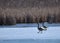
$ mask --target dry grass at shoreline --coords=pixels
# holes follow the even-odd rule
[[[40,8],[36,7],[28,8],[30,7],[24,8],[1,8],[0,6],[0,25],[12,25],[18,23],[34,23],[48,21],[46,22],[51,22],[60,23],[60,7],[50,7]]]

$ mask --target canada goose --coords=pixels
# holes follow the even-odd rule
[[[44,25],[44,21],[42,24],[42,25],[45,31],[46,29],[47,31],[47,26]]]
[[[43,30],[47,30],[47,27],[43,25],[45,24],[43,23],[42,27],[39,27],[39,22],[38,25],[38,30],[39,30],[38,34],[41,30],[41,34]]]

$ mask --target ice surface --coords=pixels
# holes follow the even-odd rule
[[[60,27],[58,26],[54,27],[48,27],[47,31],[43,31],[42,35],[40,32],[39,34],[37,33],[38,31],[37,27],[26,27],[14,28],[0,28],[0,38],[1,40],[6,39],[36,39],[34,40],[39,39],[60,39]]]

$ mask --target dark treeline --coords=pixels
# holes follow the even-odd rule
[[[39,23],[43,22],[54,23],[60,23],[60,0],[0,0],[0,25],[13,25],[17,23],[34,23],[41,22]]]
[[[19,19],[18,17],[10,16],[11,15],[7,16],[7,14],[4,18],[4,14],[3,17],[1,14],[0,16],[0,25],[15,25],[17,23],[36,23],[41,22],[39,23],[43,22],[54,23],[60,23],[60,14],[56,15],[57,14],[52,15],[48,14],[47,16],[43,15],[45,16],[41,16],[41,15],[37,17],[37,16],[30,15],[26,15],[23,17],[24,16],[19,16]]]
[[[52,8],[39,8],[41,9],[37,8],[25,8],[17,9],[13,8],[15,9],[11,8],[13,9],[9,8],[0,8],[0,25],[13,25],[17,23],[34,23],[41,22],[39,23],[43,22],[54,23],[60,23],[60,11],[59,7],[54,7]]]

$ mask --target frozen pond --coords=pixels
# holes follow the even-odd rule
[[[10,25],[10,26],[8,25],[4,25],[0,26],[0,28],[16,28],[27,27],[37,27],[38,26],[37,23],[31,23],[29,24],[22,24]],[[46,26],[51,27],[58,27],[56,26],[60,27],[60,23],[56,24],[55,23],[51,24],[45,23]],[[40,25],[41,27],[42,23],[40,23]]]
[[[0,39],[35,39],[33,40],[40,39],[60,39],[60,27],[48,27],[48,30],[47,31],[43,31],[42,35],[40,32],[38,35],[37,31],[38,33],[37,27],[27,27],[23,28],[2,28],[4,29],[0,28]]]
[[[4,26],[0,28],[0,43],[41,43],[39,42],[44,43],[60,43],[60,24],[55,24],[57,25],[53,24],[47,24],[48,28],[47,31],[43,31],[42,35],[40,32],[39,34],[37,33],[38,31],[36,23],[35,25],[29,24],[30,25],[26,24],[22,24],[22,26],[20,23],[20,27],[18,23],[17,26],[20,28],[12,28],[12,26]],[[29,26],[30,26],[30,27],[29,28]],[[11,28],[10,29],[10,27],[11,27]]]

